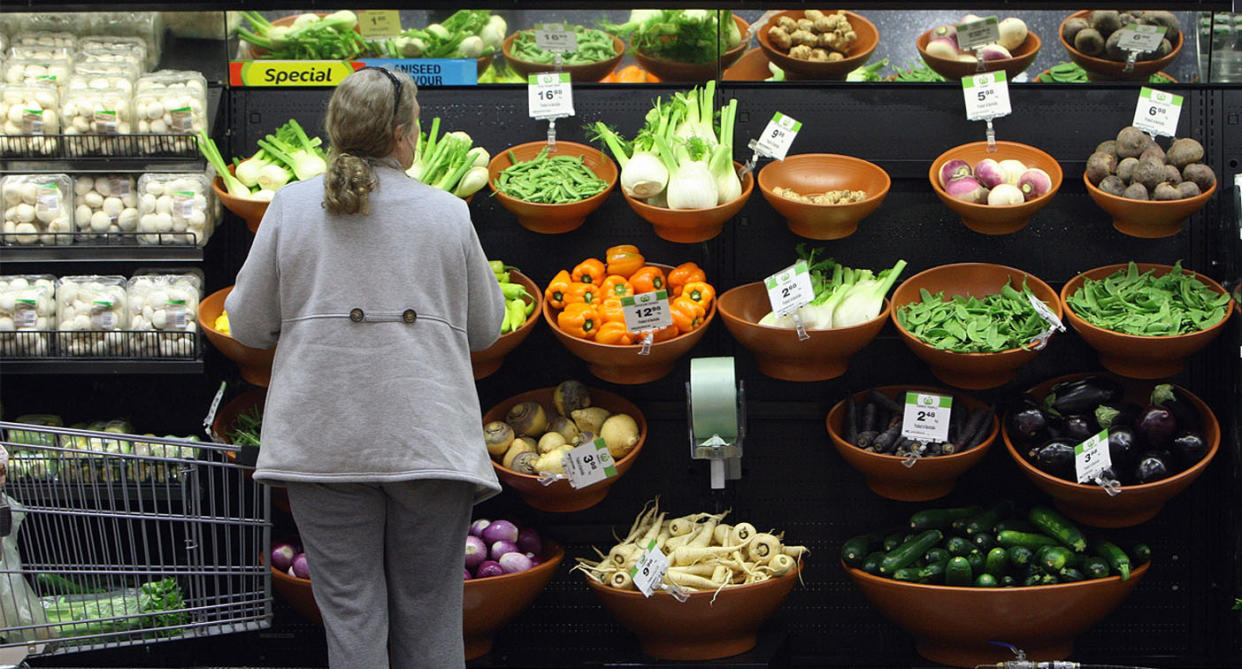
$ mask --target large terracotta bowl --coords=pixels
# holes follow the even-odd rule
[[[951,492],[958,477],[982,459],[996,439],[999,432],[999,419],[993,416],[985,439],[973,448],[956,454],[921,458],[908,468],[904,463],[905,457],[867,452],[844,439],[845,402],[835,404],[826,418],[827,427],[832,443],[847,463],[864,474],[868,487],[879,496],[900,501],[919,502],[940,498]],[[955,396],[953,411],[970,411],[985,405],[977,399],[940,388],[916,386],[883,386],[875,389],[901,403],[902,392],[913,391]],[[863,392],[854,393],[854,401],[862,403],[868,394]]]
[[[850,72],[866,63],[878,44],[879,38],[878,31],[874,24],[857,13],[846,11],[845,13],[857,38],[850,50],[842,60],[827,62],[813,62],[790,57],[787,52],[774,46],[768,36],[768,31],[775,26],[780,17],[787,16],[795,20],[804,18],[805,12],[801,10],[782,11],[771,18],[768,23],[758,29],[756,38],[767,59],[782,69],[790,80],[843,80]],[[836,10],[825,10],[825,13],[836,14]]]
[[[520,473],[504,467],[500,463],[492,462],[495,473],[502,482],[519,493],[527,504],[539,510],[553,512],[569,512],[583,510],[597,504],[605,498],[610,487],[618,481],[634,464],[647,436],[647,423],[643,414],[633,403],[621,396],[605,391],[592,388],[590,392],[592,405],[606,409],[611,413],[624,413],[634,418],[639,428],[639,441],[623,458],[616,460],[617,475],[581,489],[574,489],[566,479],[558,480],[547,486],[541,484],[538,476]],[[503,421],[509,409],[520,402],[533,401],[539,402],[549,414],[549,418],[555,415],[553,396],[555,388],[543,388],[519,394],[505,400],[488,410],[483,417],[483,425],[495,421]]]
[[[886,299],[882,312],[875,318],[856,326],[832,329],[807,329],[808,340],[800,342],[796,330],[761,325],[757,322],[772,310],[764,282],[754,282],[731,289],[717,298],[720,313],[727,328],[734,337],[755,356],[760,371],[767,376],[788,381],[821,381],[838,377],[845,373],[851,357],[872,341],[883,327],[889,316],[890,305]]]
[[[678,358],[688,353],[701,340],[716,314],[718,300],[714,300],[702,325],[695,330],[664,341],[655,342],[651,345],[649,355],[640,355],[641,345],[610,345],[575,337],[561,330],[557,324],[554,310],[545,299],[543,306],[544,317],[555,336],[571,354],[587,362],[591,373],[603,380],[618,384],[640,384],[657,380],[672,372]],[[647,264],[663,268],[666,275],[673,267],[652,263]]]
[[[276,347],[268,349],[259,349],[246,346],[215,328],[215,320],[223,313],[225,301],[233,287],[229,286],[213,293],[200,302],[198,316],[198,324],[214,347],[238,365],[242,379],[254,385],[264,387],[269,384]]]
[[[765,55],[762,49],[756,47],[745,52],[739,60],[722,73],[721,79],[727,81],[763,81],[773,76],[768,66],[770,62]]]
[[[496,372],[504,361],[504,357],[525,340],[537,323],[543,300],[543,290],[531,279],[517,270],[510,270],[510,280],[525,287],[531,298],[523,298],[527,304],[534,303],[536,307],[524,324],[514,331],[504,334],[491,346],[481,351],[471,352],[470,356],[475,380],[484,378]]]
[[[1099,267],[1079,274],[1065,284],[1061,291],[1066,319],[1089,345],[1099,353],[1101,364],[1110,371],[1121,376],[1144,379],[1159,379],[1176,375],[1184,369],[1187,358],[1201,350],[1221,334],[1234,308],[1232,298],[1221,321],[1203,330],[1186,334],[1167,336],[1151,336],[1131,335],[1105,329],[1091,324],[1078,315],[1067,300],[1082,288],[1086,279],[1099,280],[1127,268],[1128,263]],[[1140,272],[1155,271],[1155,276],[1163,276],[1172,270],[1172,266],[1147,263],[1136,263]],[[1222,285],[1207,276],[1188,270],[1183,270],[1185,274],[1192,275],[1218,293],[1227,294]]]
[[[932,31],[928,30],[920,35],[915,43],[923,60],[931,69],[952,82],[977,73],[1004,70],[1009,81],[1027,69],[1035,59],[1041,47],[1041,40],[1034,32],[1029,30],[1026,38],[1021,45],[1010,51],[1012,58],[984,62],[983,69],[980,70],[977,62],[966,62],[943,58],[927,53],[926,48],[930,40]]]
[[[744,54],[749,42],[749,23],[734,13],[732,17],[743,37],[739,45],[719,55],[718,63],[701,64],[663,60],[648,55],[636,49],[632,49],[636,61],[645,70],[655,75],[663,82],[703,82],[717,77],[719,72],[733,65]]]
[[[982,297],[997,293],[1008,280],[1019,291],[1024,279],[1036,297],[1045,302],[1059,319],[1063,316],[1063,308],[1057,293],[1043,281],[1021,270],[1001,265],[985,263],[958,263],[931,268],[909,278],[896,288],[891,297],[892,307],[891,319],[903,341],[912,352],[926,362],[937,377],[952,386],[968,389],[984,389],[998,387],[1016,378],[1017,369],[1034,358],[1040,352],[1033,348],[1016,348],[997,353],[956,353],[937,349],[912,335],[898,322],[898,310],[905,305],[920,300],[920,289],[926,289],[933,294],[943,292],[946,298],[959,295]]]
[[[1083,179],[1087,192],[1095,203],[1112,217],[1114,228],[1127,235],[1143,238],[1161,238],[1176,235],[1181,231],[1187,219],[1201,209],[1214,194],[1218,185],[1214,183],[1211,188],[1197,196],[1184,199],[1164,201],[1136,200],[1113,195],[1098,189],[1084,174]]]
[[[544,553],[549,556],[539,565],[526,571],[481,579],[465,580],[463,587],[463,630],[466,660],[472,660],[491,652],[495,635],[502,627],[528,608],[554,575],[564,557],[564,550],[554,542],[548,541]],[[322,617],[313,596],[312,581],[291,576],[270,566],[273,586],[291,605],[300,614],[312,623],[322,625]]]
[[[266,396],[266,388],[248,389],[221,406],[217,412],[212,428],[216,436],[224,443],[230,443],[230,435],[235,422],[240,415],[250,412],[255,407],[263,408]],[[292,513],[285,486],[270,485],[272,503],[278,508],[287,513]],[[230,451],[226,453],[230,461],[236,461],[236,453]],[[247,470],[246,474],[248,479],[253,477],[253,470]]]
[[[934,190],[943,203],[960,216],[967,227],[982,234],[997,235],[1013,233],[1027,226],[1031,217],[1049,203],[1061,186],[1063,175],[1059,163],[1047,153],[1034,147],[1016,142],[996,141],[997,152],[988,153],[987,142],[974,142],[952,148],[938,156],[929,167],[929,180]],[[953,159],[962,159],[973,167],[986,158],[998,161],[1013,159],[1020,160],[1029,168],[1037,168],[1047,172],[1053,185],[1049,192],[1041,196],[1016,205],[992,205],[972,203],[950,196],[940,183],[939,172],[942,165]]]
[[[1058,35],[1061,43],[1071,60],[1087,71],[1088,78],[1095,81],[1137,80],[1146,82],[1151,74],[1158,73],[1176,59],[1184,43],[1185,26],[1182,27],[1176,40],[1171,40],[1172,49],[1169,54],[1157,59],[1136,61],[1131,72],[1124,72],[1125,62],[1087,55],[1073,47],[1063,36],[1064,25],[1070,18],[1081,18],[1088,19],[1092,10],[1082,10],[1073,13],[1066,17],[1058,28]]]
[[[853,157],[831,154],[799,154],[768,163],[758,172],[758,183],[763,196],[774,209],[786,218],[787,225],[792,232],[807,238],[823,240],[843,238],[854,233],[860,220],[874,212],[880,205],[891,188],[891,179],[883,169],[873,163]],[[836,190],[863,190],[867,195],[866,199],[859,202],[839,204],[811,204],[778,195],[772,191],[779,187],[788,188],[800,194],[816,194]]]
[[[519,224],[531,231],[547,234],[558,234],[571,231],[581,226],[587,216],[601,206],[617,184],[619,173],[616,164],[599,150],[583,144],[558,140],[550,155],[582,156],[585,166],[599,178],[607,182],[608,186],[598,194],[577,202],[562,204],[542,204],[523,201],[500,192],[495,184],[500,172],[513,164],[508,154],[513,153],[519,162],[532,161],[547,145],[546,141],[524,143],[495,154],[489,163],[489,186],[498,202],[505,208],[517,216]]]
[[[1219,422],[1209,407],[1199,398],[1180,386],[1180,391],[1190,398],[1201,416],[1203,436],[1209,446],[1208,453],[1195,465],[1171,477],[1151,483],[1123,486],[1119,494],[1110,497],[1101,486],[1074,483],[1051,475],[1037,469],[1022,456],[1010,438],[1007,427],[1002,433],[1009,455],[1016,461],[1023,472],[1036,486],[1053,498],[1055,506],[1071,518],[1086,525],[1108,528],[1129,527],[1141,524],[1155,517],[1169,500],[1178,494],[1199,477],[1219,451],[1221,436]],[[1126,399],[1145,405],[1149,399],[1152,383],[1122,379],[1126,392]],[[1080,378],[1088,374],[1072,374],[1047,381],[1029,390],[1035,397],[1042,398],[1055,383]]]
[[[265,213],[269,203],[264,201],[232,197],[228,192],[221,177],[217,176],[212,183],[212,187],[217,197],[225,208],[243,219],[247,227],[252,233],[256,232]],[[227,166],[230,174],[235,174],[235,165],[231,164]]]
[[[657,236],[666,240],[679,243],[696,243],[710,240],[721,233],[725,223],[738,213],[750,197],[754,186],[754,176],[748,172],[741,175],[742,191],[741,195],[730,202],[709,208],[675,210],[670,208],[652,205],[643,200],[635,198],[622,191],[625,200],[640,217],[651,223]],[[734,170],[740,170],[741,164],[734,161]]]
[[[1000,640],[1022,649],[1030,661],[1063,660],[1072,653],[1074,639],[1116,609],[1145,576],[1151,563],[1144,563],[1133,570],[1129,579],[1123,582],[1119,576],[1054,585],[998,588],[956,587],[905,582],[877,576],[842,565],[864,595],[881,614],[915,637],[918,654],[931,661],[952,666],[971,668],[1012,660],[1014,656],[1009,648],[991,643]]]
[[[588,577],[587,584],[624,627],[635,634],[644,653],[655,658],[677,661],[704,661],[737,655],[752,649],[756,644],[758,627],[774,613],[798,581],[803,565],[799,564],[797,569],[780,577],[753,584],[726,588],[717,593],[706,591],[689,593],[689,600],[682,603],[666,592],[656,592],[649,599],[636,590],[622,590],[601,584]]]
[[[598,82],[612,72],[624,57],[626,48],[625,42],[613,35],[612,39],[616,55],[612,58],[592,63],[577,65],[562,65],[560,71],[570,73],[572,82],[585,83]],[[554,63],[538,63],[519,59],[511,54],[512,46],[518,33],[513,33],[506,38],[502,45],[502,54],[513,70],[524,77],[539,73],[550,72],[556,69]]]

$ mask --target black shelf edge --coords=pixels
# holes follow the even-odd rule
[[[22,247],[12,246],[0,247],[0,263],[50,263],[105,262],[154,262],[197,263],[203,260],[204,253],[202,247],[189,245],[129,245],[107,246],[71,246],[38,246]]]
[[[341,7],[338,0],[270,0],[260,3],[237,0],[191,0],[174,4],[164,0],[121,0],[108,3],[108,10],[116,11],[159,10],[175,7],[179,11],[233,10],[250,9],[275,10],[285,9],[303,11],[319,9],[333,11]],[[871,9],[940,9],[957,10],[1004,7],[1079,10],[1083,2],[1051,0],[855,0],[850,8]],[[642,6],[653,8],[755,9],[788,9],[807,4],[806,0],[647,0]],[[1103,9],[1176,9],[1184,11],[1232,11],[1232,0],[1138,0],[1134,1],[1102,0],[1091,3],[1092,7]],[[86,0],[8,0],[0,5],[0,12],[39,11],[100,11],[99,3]],[[455,0],[354,0],[349,3],[351,9],[459,9],[463,4]],[[537,4],[540,10],[573,9],[630,9],[635,3],[610,0],[542,0]],[[498,10],[531,9],[529,0],[477,0],[469,4],[471,8]]]
[[[33,360],[0,359],[0,374],[60,375],[71,374],[103,375],[120,374],[200,374],[204,372],[204,360],[121,360],[113,361],[93,359]]]

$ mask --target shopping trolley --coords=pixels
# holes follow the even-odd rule
[[[269,570],[260,560],[270,546],[270,501],[266,490],[249,477],[251,469],[236,462],[229,446],[196,441],[0,422],[0,443],[7,452],[7,465],[0,459],[0,535],[4,554],[0,558],[0,668],[18,667],[30,656],[78,652],[267,629],[273,615]]]

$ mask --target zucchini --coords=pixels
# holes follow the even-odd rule
[[[842,546],[841,558],[849,567],[859,567],[868,554],[882,541],[881,536],[874,534],[865,534],[848,539]]]
[[[975,547],[980,551],[985,554],[998,545],[994,535],[988,532],[983,532],[973,536],[972,541]]]
[[[1086,578],[1094,579],[1107,577],[1111,571],[1108,562],[1103,558],[1099,556],[1091,556],[1084,560],[1082,567],[1082,571]]]
[[[910,518],[910,527],[915,530],[940,529],[950,528],[954,520],[967,519],[981,512],[982,508],[978,506],[965,507],[934,509],[928,509],[914,513]]]
[[[998,587],[999,583],[994,575],[985,572],[977,576],[974,582],[974,587]]]
[[[54,573],[41,572],[36,575],[36,583],[41,593],[52,595],[80,595],[99,594],[108,590],[86,586]]]
[[[904,539],[905,533],[901,532],[894,532],[884,537],[882,549],[885,553],[893,550],[904,543]]]
[[[1013,531],[1035,533],[1039,532],[1038,528],[1027,520],[1019,518],[1011,518],[1000,521],[993,527],[997,533],[1008,530]]]
[[[945,543],[945,547],[953,556],[966,556],[973,548],[973,544],[968,540],[961,537],[950,537]]]
[[[1056,547],[1048,547],[1040,551],[1039,564],[1047,574],[1058,574],[1069,565],[1071,553],[1068,549],[1058,546]]]
[[[1013,503],[1008,500],[1004,500],[991,506],[984,511],[972,517],[963,527],[967,535],[972,535],[984,532],[992,532],[995,525],[1009,516],[1013,510]]]
[[[864,572],[875,575],[879,575],[879,565],[885,554],[881,551],[874,551],[867,556],[862,563],[861,568]]]
[[[985,568],[986,560],[985,556],[977,550],[973,550],[965,556],[969,564],[971,565],[973,573],[977,574],[983,572]]]
[[[1081,553],[1087,550],[1087,545],[1084,535],[1073,523],[1058,512],[1048,507],[1036,506],[1031,509],[1027,518],[1042,531],[1076,552]]]
[[[1150,561],[1151,557],[1151,549],[1146,543],[1137,543],[1132,548],[1131,555],[1135,564],[1144,564]]]
[[[1098,540],[1094,546],[1094,551],[1104,558],[1109,564],[1112,569],[1118,573],[1123,581],[1128,580],[1130,576],[1130,571],[1131,563],[1129,558],[1123,550],[1115,544],[1106,540]]]
[[[1059,576],[1062,582],[1075,582],[1085,580],[1084,573],[1073,567],[1066,567],[1059,572]]]
[[[1016,567],[1023,567],[1030,564],[1034,554],[1031,549],[1021,545],[1015,545],[1007,548],[1006,550],[1008,562]]]
[[[996,536],[999,544],[1007,548],[1015,546],[1021,546],[1032,550],[1036,550],[1041,547],[1048,546],[1060,545],[1060,542],[1053,538],[1042,534],[1021,532],[1013,530],[1000,531]]]
[[[922,557],[925,552],[931,548],[942,539],[942,534],[938,529],[925,531],[887,553],[881,561],[879,569],[880,573],[885,575],[892,574],[897,570],[907,566]]]
[[[922,583],[944,584],[945,572],[948,561],[948,559],[930,563],[921,570],[920,579]]]
[[[933,547],[926,552],[924,558],[928,564],[939,562],[944,562],[951,558],[952,554],[946,549],[942,547]]]
[[[1000,547],[995,547],[987,553],[985,560],[985,572],[997,577],[1003,576],[1007,571],[1009,566],[1007,554],[1007,549]]]
[[[945,584],[949,586],[956,586],[961,587],[968,586],[973,582],[972,569],[968,561],[963,556],[956,556],[947,563],[945,569]]]
[[[921,579],[922,569],[911,567],[907,567],[896,570],[892,576],[893,580],[908,582],[919,582]]]

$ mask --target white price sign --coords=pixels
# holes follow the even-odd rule
[[[535,43],[538,48],[555,53],[571,52],[577,49],[577,34],[572,30],[567,30],[563,23],[547,23],[543,24],[537,24],[534,28]]]
[[[961,23],[956,26],[956,32],[958,47],[964,51],[974,50],[978,47],[998,42],[1000,38],[998,17],[991,16],[974,21]]]
[[[779,316],[786,316],[796,311],[814,299],[814,289],[812,285],[807,262],[803,260],[799,260],[792,266],[766,278],[765,283],[770,303],[774,312]]]
[[[948,437],[952,407],[952,397],[924,393],[906,392],[901,433],[902,437],[924,442],[946,442]]]
[[[967,117],[971,121],[986,120],[1009,115],[1011,111],[1006,75],[1004,70],[973,75],[961,78]]]
[[[1161,45],[1166,30],[1163,26],[1128,24],[1120,31],[1121,35],[1117,44],[1118,48],[1126,51],[1145,52],[1155,51]]]
[[[639,558],[631,569],[630,574],[636,587],[646,597],[650,597],[660,586],[669,566],[668,559],[660,550],[656,549],[654,540],[652,540],[645,551]]]
[[[617,475],[615,464],[603,438],[597,438],[591,443],[580,446],[569,451],[564,458],[564,471],[572,487],[578,489],[586,487]]]
[[[777,111],[770,121],[757,141],[755,147],[756,152],[774,159],[780,160],[784,159],[794,139],[802,127],[802,123]]]
[[[1108,445],[1108,430],[1103,430],[1075,447],[1075,469],[1078,483],[1092,483],[1107,469],[1111,467],[1111,457]]]
[[[542,73],[528,76],[528,94],[529,116],[538,119],[548,119],[574,116],[571,77],[569,73]]]
[[[1136,128],[1153,135],[1170,136],[1175,136],[1184,97],[1149,88],[1143,87],[1140,92],[1132,124]]]
[[[672,324],[668,295],[665,289],[621,297],[624,321],[628,331],[636,333],[664,329]]]

